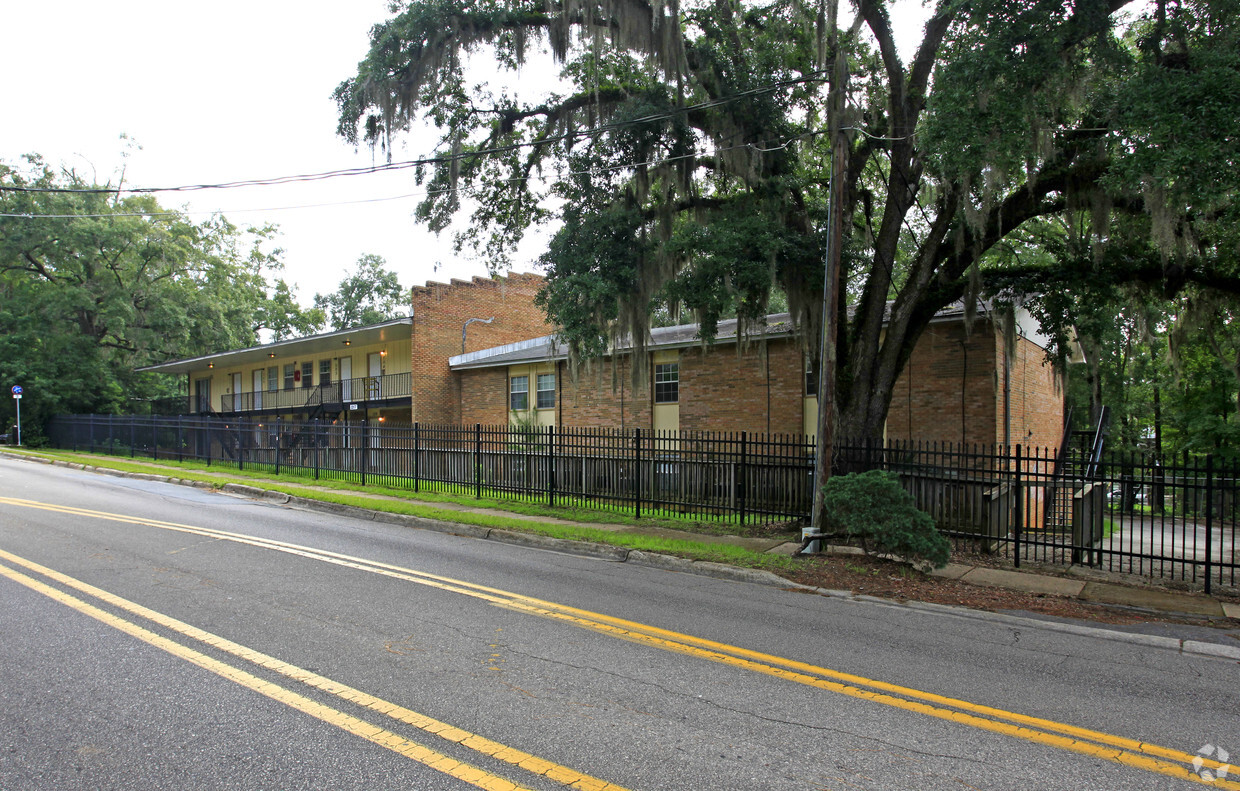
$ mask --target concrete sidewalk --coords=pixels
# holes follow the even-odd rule
[[[1119,583],[1042,574],[1027,570],[1000,569],[951,563],[943,569],[931,571],[929,575],[985,587],[993,587],[1029,593],[1060,596],[1103,605],[1117,605],[1155,612],[1182,614],[1208,618],[1226,618],[1240,620],[1240,604],[1222,601],[1199,594],[1156,589]],[[791,555],[801,544],[782,540],[693,533],[679,530],[608,523],[577,522],[563,519],[527,515],[448,502],[430,502],[426,506],[449,512],[491,515],[513,520],[591,528],[610,532],[740,546],[755,552]],[[0,450],[6,456],[107,474],[180,483],[191,483],[175,476],[180,469],[148,461],[124,459],[119,460],[151,469],[149,474],[125,472]],[[651,564],[718,576],[727,576],[719,564],[671,558],[655,563],[649,553],[635,553]],[[231,484],[223,487],[225,491],[252,496],[275,495],[260,488],[263,480],[254,478],[249,485]],[[408,502],[413,499],[320,487],[321,491],[371,500]],[[513,531],[485,530],[486,537],[523,543]],[[237,477],[230,471],[195,471],[195,475],[221,479]],[[281,502],[312,507],[312,501],[280,494]],[[757,571],[737,568],[735,576],[754,582]],[[436,520],[408,517],[400,520],[423,526]],[[532,535],[540,545],[548,542],[573,543]],[[334,511],[349,508],[322,502]],[[457,525],[459,532],[474,533],[465,525]],[[842,552],[860,552],[854,548],[835,548]],[[613,554],[618,548],[607,545],[608,554]],[[450,529],[454,523],[443,521],[442,526]]]
[[[1062,596],[1092,603],[1118,605],[1158,612],[1186,614],[1208,617],[1240,619],[1240,604],[1225,602],[1199,594],[1186,593],[1121,584],[1047,575],[1011,569],[997,569],[949,563],[947,567],[930,572],[932,576],[958,580],[979,586],[996,587],[1030,593]]]

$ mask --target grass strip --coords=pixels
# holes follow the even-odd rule
[[[4,449],[7,453],[78,463],[125,472],[155,474],[208,483],[218,489],[230,483],[244,485],[312,500],[446,522],[530,533],[567,540],[592,542],[710,562],[776,571],[792,569],[796,562],[790,557],[769,555],[731,544],[694,541],[584,526],[542,523],[500,515],[452,510],[409,501],[407,491],[366,487],[366,496],[334,491],[316,485],[306,486],[301,479],[281,475],[275,481],[271,475],[208,472],[208,466],[199,462],[143,462],[85,453]],[[438,502],[451,502],[478,508],[492,508],[486,501],[455,499],[439,495]],[[525,514],[532,516],[546,516],[573,521],[571,516],[543,508],[550,513]],[[669,527],[658,520],[642,521],[642,527]],[[588,521],[603,521],[590,512]],[[333,482],[332,488],[344,488]]]
[[[375,484],[364,485],[349,479],[348,474],[323,473],[318,480],[309,480],[303,475],[259,469],[239,469],[221,464],[209,465],[197,460],[152,460],[68,451],[29,451],[25,453],[125,471],[164,474],[169,470],[205,473],[206,478],[180,473],[176,477],[207,482],[219,481],[223,475],[235,476],[233,483],[276,481],[308,487],[353,491],[374,496],[384,496],[430,503],[449,503],[471,508],[484,508],[535,517],[563,519],[569,521],[630,526],[637,525],[716,535],[743,535],[752,531],[750,527],[742,526],[723,518],[714,520],[698,515],[662,514],[637,520],[623,510],[575,505],[572,496],[559,495],[555,507],[537,502],[426,491],[418,491]],[[794,536],[795,531],[789,530],[787,535]]]

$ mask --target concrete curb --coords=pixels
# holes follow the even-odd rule
[[[1058,622],[926,602],[899,602],[872,597],[852,596],[845,591],[825,591],[819,591],[825,595],[894,607],[930,612],[938,614],[1034,629],[1038,629],[1168,650],[1179,653],[1240,661],[1240,646],[1231,646],[1200,641],[1114,630],[1105,628]]]
[[[295,496],[287,499],[286,504],[309,510],[342,516],[346,516],[368,520],[373,520],[376,512],[369,509],[363,509],[336,503]]]
[[[284,493],[246,485],[230,483],[220,487],[220,491],[266,501],[274,502],[278,504],[287,504],[292,497]]]
[[[625,562],[630,551],[626,548],[611,545],[562,539],[535,534],[497,529],[490,529],[487,539],[530,548],[590,557],[615,562]]]
[[[694,561],[680,557],[663,555],[641,550],[631,550],[628,555],[627,562],[662,570],[689,573],[693,573],[693,567]]]

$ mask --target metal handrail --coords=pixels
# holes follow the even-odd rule
[[[412,396],[412,373],[399,373],[376,376],[357,377],[320,384],[311,388],[299,388],[225,394],[220,397],[221,414],[265,410],[294,410],[307,409],[326,404],[342,404],[348,402],[379,401]]]

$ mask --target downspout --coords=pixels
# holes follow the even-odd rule
[[[765,364],[766,386],[766,431],[769,435],[771,431],[771,387],[770,366],[769,351],[764,352]]]
[[[912,400],[912,381],[913,375],[911,363],[906,366],[907,391],[906,395],[907,407],[906,411],[907,423],[907,431],[906,438],[911,443],[913,439]]]
[[[966,429],[967,424],[966,419],[966,410],[967,400],[966,395],[967,387],[967,366],[968,362],[967,349],[967,342],[963,341],[958,341],[961,345],[963,357],[961,388],[961,443],[962,447],[965,445],[967,436]]]
[[[1003,354],[1003,388],[1004,406],[1003,443],[1005,448],[1010,447],[1011,409],[1011,400],[1010,396],[1011,382],[1010,362],[1008,350],[1008,340],[1006,329],[1005,332]]]
[[[1021,331],[1016,322],[1014,307],[1009,307],[998,314],[1002,322],[1001,330],[1002,334],[1003,352],[1002,361],[1003,369],[1002,373],[1003,409],[1003,443],[1006,448],[1011,448],[1011,402],[1012,366],[1014,358],[1019,360],[1018,343]]]
[[[463,386],[462,375],[460,371],[456,372],[455,382],[458,393],[458,424],[463,418]],[[476,322],[490,324],[494,321],[494,317],[486,319],[476,318],[467,319],[462,326],[462,355],[466,354],[466,332],[469,325]]]
[[[620,403],[621,431],[625,431],[625,394],[624,390],[625,384],[625,378],[622,374],[620,378]],[[613,365],[617,367],[619,362],[618,358],[613,358]]]

